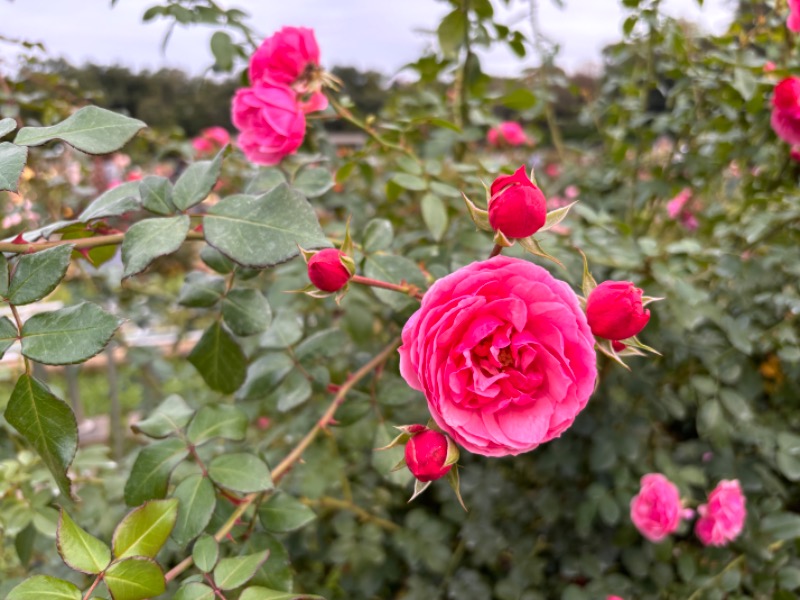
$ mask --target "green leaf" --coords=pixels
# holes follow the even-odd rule
[[[246,493],[265,491],[273,489],[272,479],[267,465],[255,455],[247,453],[230,453],[215,457],[208,465],[208,474],[214,482],[223,487],[237,492]]]
[[[154,558],[168,539],[176,522],[178,513],[178,498],[173,498],[166,500],[154,500],[146,502],[128,513],[115,529],[112,539],[112,545],[117,560],[132,556],[142,556]]]
[[[113,600],[143,600],[157,596],[165,592],[166,585],[163,573],[159,565],[151,558],[136,556],[116,562],[106,571],[104,579]]]
[[[9,284],[7,298],[13,305],[24,305],[42,299],[56,288],[65,275],[70,261],[70,257],[73,249],[73,245],[61,245],[30,254],[20,255]]]
[[[0,359],[16,340],[18,336],[18,331],[16,325],[7,317],[2,317],[0,320]]]
[[[0,297],[5,298],[8,296],[9,279],[9,265],[7,260],[4,254],[0,253]]]
[[[209,195],[220,176],[223,157],[229,147],[225,146],[212,160],[192,163],[183,173],[174,185],[172,199],[173,203],[179,210],[184,211],[201,202]]]
[[[58,486],[65,496],[71,497],[71,483],[66,473],[76,453],[78,441],[77,423],[74,414],[67,404],[52,394],[44,384],[29,375],[22,375],[17,382],[6,407],[4,415],[9,424],[13,426],[38,453],[53,475]]]
[[[99,353],[106,345],[123,321],[106,312],[95,304],[85,302],[75,306],[34,315],[25,322],[22,329],[22,353],[30,359],[46,364],[57,365],[80,363]]]
[[[454,57],[461,46],[464,42],[467,31],[468,23],[465,11],[460,8],[456,8],[443,19],[440,24],[437,31],[440,46],[444,54],[449,57]]]
[[[151,212],[162,215],[171,215],[177,210],[172,200],[172,185],[168,179],[163,177],[149,175],[140,182],[139,191],[142,201],[143,207]]]
[[[178,303],[187,307],[202,308],[210,307],[217,303],[222,297],[225,292],[226,283],[224,279],[220,277],[197,271],[193,271],[187,275],[178,297]]]
[[[57,532],[57,545],[58,551],[65,563],[74,570],[89,574],[98,574],[106,568],[111,561],[111,551],[105,543],[88,533],[76,524],[64,509],[61,509]]]
[[[265,404],[276,406],[279,412],[286,412],[302,404],[312,396],[312,389],[311,384],[305,374],[298,370],[293,370],[281,383],[276,389],[271,392]]]
[[[258,195],[263,194],[273,189],[277,186],[286,182],[285,175],[277,168],[272,167],[268,168],[261,168],[245,188],[244,193],[250,195]]]
[[[243,591],[238,600],[324,600],[323,596],[303,594],[297,594],[290,592],[279,591],[255,586],[257,587],[250,587]]]
[[[301,317],[296,313],[287,309],[279,309],[268,330],[260,337],[259,344],[262,348],[269,349],[281,349],[286,348],[295,344],[303,338],[303,323]]]
[[[179,501],[178,516],[172,535],[173,539],[183,548],[206,528],[212,517],[216,504],[216,497],[212,483],[204,476],[196,474],[185,478],[176,488],[173,495]]]
[[[15,119],[8,117],[10,118],[6,118],[0,119],[0,139],[16,129],[17,123]]]
[[[97,198],[86,207],[79,217],[79,221],[83,223],[93,220],[122,215],[139,209],[141,205],[141,199],[139,195],[139,182],[136,181],[124,183],[106,191]]]
[[[190,219],[188,215],[180,215],[175,217],[146,219],[140,221],[131,226],[125,234],[121,251],[124,268],[123,279],[144,271],[157,257],[171,254],[179,249],[186,237],[190,224]]]
[[[253,577],[256,572],[267,559],[269,552],[265,550],[261,552],[243,556],[226,558],[221,559],[215,568],[213,575],[216,586],[223,591],[235,589],[243,585]]]
[[[248,421],[246,414],[237,407],[229,405],[209,405],[200,409],[190,424],[187,431],[187,438],[193,445],[198,446],[216,437],[237,441],[242,441],[245,437]]]
[[[8,190],[14,192],[18,191],[18,182],[27,160],[28,149],[8,142],[2,142],[0,145],[0,191]]]
[[[228,274],[232,272],[236,266],[236,265],[220,252],[211,246],[205,245],[200,253],[201,260],[209,267],[218,273],[223,274]]]
[[[189,355],[188,360],[199,372],[208,386],[213,390],[225,393],[235,392],[245,380],[247,369],[247,361],[242,349],[230,334],[219,322],[215,322],[205,332]]]
[[[131,473],[126,483],[124,493],[126,503],[130,506],[139,505],[149,500],[164,498],[167,491],[169,478],[172,470],[189,454],[184,442],[178,439],[171,438],[151,444],[140,451],[131,470]]]
[[[285,533],[297,530],[314,520],[316,516],[312,509],[288,494],[278,492],[271,496],[268,501],[259,508],[259,517],[264,528],[273,533]]]
[[[189,407],[182,397],[176,394],[171,394],[145,419],[130,426],[134,432],[143,434],[153,438],[164,438],[181,430],[189,421],[194,413],[193,409]]]
[[[518,88],[502,97],[500,101],[503,105],[513,110],[526,110],[534,107],[537,103],[537,98],[535,94],[529,90],[524,88]]]
[[[307,198],[315,198],[321,196],[333,187],[334,183],[333,177],[328,169],[323,168],[305,167],[297,176],[292,185],[292,187],[299,191]]]
[[[82,596],[81,591],[72,583],[53,577],[42,575],[35,575],[21,583],[12,589],[6,597],[6,600],[81,600]]]
[[[732,85],[736,91],[740,94],[745,101],[748,102],[752,99],[758,86],[758,82],[756,78],[750,70],[743,68],[736,68],[734,71],[734,76]]]
[[[447,229],[448,221],[447,211],[444,203],[438,196],[431,194],[427,194],[422,198],[421,207],[423,219],[431,234],[436,241],[440,241]]]
[[[427,183],[423,178],[407,173],[396,173],[391,179],[392,182],[405,189],[413,191],[424,191],[427,187]]]
[[[365,275],[370,278],[397,284],[404,282],[417,286],[424,290],[425,278],[417,265],[406,257],[387,254],[377,254],[368,257],[365,262]],[[408,295],[396,291],[374,288],[373,290],[376,296],[395,310],[400,310],[417,301]]]
[[[222,31],[217,31],[211,36],[210,46],[215,59],[214,71],[226,72],[232,70],[233,66],[233,59],[235,50],[230,36],[226,33]]]
[[[791,540],[800,537],[800,515],[786,512],[768,514],[761,518],[760,525],[761,531],[768,536],[777,540]]]
[[[59,139],[88,154],[106,154],[118,150],[130,140],[137,132],[147,126],[141,121],[93,106],[88,106],[80,109],[63,121],[51,127],[24,127],[18,133],[15,139],[16,144],[28,146],[37,146],[55,139]]]
[[[180,588],[172,599],[173,600],[214,600],[216,596],[213,589],[204,584],[196,582],[191,582],[184,585]]]
[[[363,237],[363,248],[365,252],[370,253],[386,250],[391,246],[394,236],[394,231],[391,222],[385,219],[373,219],[367,223],[364,230]]]
[[[266,298],[258,289],[232,289],[225,297],[222,304],[222,312],[225,323],[238,336],[248,336],[264,332],[269,326],[272,319],[271,308]]]
[[[236,195],[224,199],[211,208],[204,218],[204,231],[207,242],[240,265],[258,268],[270,266],[286,261],[299,253],[298,246],[308,249],[317,249],[331,246],[321,229],[314,210],[305,198],[298,192],[289,188],[286,184],[280,184],[269,192],[259,197]]]
[[[280,383],[294,368],[294,362],[287,354],[270,352],[253,361],[248,368],[247,378],[238,395],[244,399],[252,399],[264,397]]]
[[[209,534],[205,534],[198,539],[193,548],[192,555],[196,567],[206,573],[212,571],[216,565],[219,558],[219,545],[216,539]]]

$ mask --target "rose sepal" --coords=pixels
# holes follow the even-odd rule
[[[568,214],[570,210],[578,201],[576,200],[568,205],[551,211],[547,213],[545,223],[539,230],[537,233],[549,230],[556,226],[564,220]]]
[[[446,436],[447,440],[447,452],[445,461],[442,467],[445,467],[456,464],[460,457],[460,452],[458,447],[454,441],[450,436]]]
[[[458,467],[455,467],[446,475],[448,482],[454,491],[460,504],[465,511],[468,512],[468,510],[464,502],[460,492],[460,481],[458,473]]]
[[[631,370],[629,366],[622,360],[620,356],[613,348],[612,341],[601,338],[596,338],[596,347],[599,351],[613,360],[622,366],[627,370]]]
[[[530,237],[517,240],[522,248],[526,251],[534,255],[550,260],[562,268],[565,268],[563,264],[556,258],[545,251],[534,237],[530,235]]]
[[[462,196],[466,204],[472,220],[478,228],[484,231],[492,231],[491,225],[489,223],[488,211],[478,208],[462,191]]]
[[[434,481],[423,482],[419,480],[415,480],[414,493],[408,501],[408,503],[412,502],[416,498],[428,488]]]
[[[630,346],[636,348],[661,356],[663,355],[653,348],[644,344],[635,336],[621,342],[626,344],[626,346]]]

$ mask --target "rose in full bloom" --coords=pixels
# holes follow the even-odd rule
[[[775,87],[772,99],[771,125],[776,134],[789,144],[800,144],[800,78],[792,76],[781,81]]]
[[[530,140],[527,136],[519,123],[511,121],[506,121],[488,131],[487,136],[487,140],[490,145],[497,147],[505,145],[512,146],[519,146],[529,144]]]
[[[287,155],[294,153],[302,143],[306,128],[305,114],[297,101],[294,91],[283,85],[261,83],[249,88],[240,88],[235,94],[232,105],[232,121],[239,131],[238,144],[250,161],[264,165],[275,165]]]
[[[789,8],[790,12],[787,21],[787,26],[789,30],[796,33],[800,31],[800,0],[788,0]]]
[[[416,479],[423,482],[432,481],[443,477],[451,470],[453,465],[445,465],[448,452],[448,439],[445,434],[428,428],[421,428],[424,430],[413,434],[406,444],[405,449],[405,460],[407,466]]]
[[[704,545],[723,546],[738,537],[744,526],[746,515],[746,499],[742,492],[739,480],[722,480],[709,495],[707,503],[698,507],[698,513],[700,517],[695,524],[695,533]]]
[[[678,528],[682,514],[682,510],[679,492],[676,486],[663,475],[655,472],[642,477],[640,490],[638,494],[632,498],[630,506],[630,514],[632,522],[643,536],[654,542],[659,542]]]
[[[643,291],[632,283],[627,281],[605,281],[592,290],[587,298],[586,317],[594,335],[611,340],[623,340],[635,336],[645,327],[650,318],[650,311],[643,307],[642,299]]]
[[[502,232],[506,237],[514,239],[526,238],[532,235],[544,225],[547,213],[546,198],[539,188],[529,178],[525,172],[525,167],[521,166],[513,175],[504,175],[497,178],[491,185],[491,199],[488,206],[489,220],[490,224],[494,230]]]
[[[250,82],[254,85],[260,82],[267,82],[283,84],[293,88],[298,94],[298,99],[306,113],[325,109],[328,103],[327,98],[319,90],[319,76],[322,71],[320,65],[320,52],[313,29],[298,27],[284,27],[279,31],[265,39],[250,59],[249,72]]]
[[[425,394],[431,415],[440,428],[468,451],[489,456],[517,455],[560,436],[586,406],[597,376],[594,340],[576,296],[567,283],[556,279],[546,270],[527,261],[498,255],[490,260],[472,263],[435,282],[423,297],[421,308],[405,323],[400,350],[400,372],[409,385]]]
[[[347,256],[338,249],[328,248],[315,253],[308,261],[307,267],[309,278],[313,285],[319,289],[328,292],[336,292],[345,286],[352,277],[350,270],[342,263],[342,257]]]

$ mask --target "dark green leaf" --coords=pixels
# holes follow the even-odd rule
[[[123,279],[144,271],[154,259],[158,257],[171,254],[179,249],[186,237],[190,224],[189,215],[180,215],[173,217],[146,219],[140,221],[131,226],[125,234],[122,246],[122,259],[124,267]]]
[[[178,394],[172,394],[165,399],[147,418],[132,425],[133,431],[155,438],[164,438],[181,430],[190,420],[194,412]]]
[[[99,353],[105,346],[121,324],[121,320],[105,311],[95,304],[85,302],[74,306],[51,312],[35,314],[25,322],[22,329],[22,353],[30,359],[46,364],[57,365],[80,363]]]
[[[108,566],[111,560],[111,551],[105,543],[88,533],[75,523],[62,508],[60,515],[57,533],[57,545],[58,551],[65,563],[72,569],[89,574],[98,574]]]
[[[184,284],[179,293],[178,302],[185,306],[199,308],[205,308],[210,307],[217,303],[224,294],[226,285],[224,279],[220,277],[197,271],[193,271],[187,275]]]
[[[80,109],[63,121],[51,127],[24,127],[18,133],[15,139],[16,144],[28,146],[37,146],[55,139],[59,139],[84,152],[91,154],[105,154],[116,151],[124,145],[140,130],[146,127],[146,123],[94,106],[87,106]]]
[[[0,317],[0,359],[8,349],[16,340],[18,336],[18,331],[16,325],[7,317]]]
[[[239,600],[324,600],[322,596],[303,594],[273,590],[257,586],[248,588],[240,595]]]
[[[225,274],[232,272],[236,265],[220,252],[211,246],[205,245],[200,253],[201,260],[209,267],[218,273]]]
[[[27,160],[27,155],[28,149],[8,142],[2,142],[0,145],[0,191],[6,190],[14,192],[18,191],[18,182]]]
[[[137,456],[126,484],[124,493],[126,503],[130,506],[139,505],[149,500],[164,498],[168,487],[168,480],[173,469],[189,454],[184,442],[178,439],[166,439],[152,444],[142,449]]]
[[[222,31],[217,31],[211,36],[210,46],[215,59],[214,70],[225,72],[232,70],[233,66],[234,51],[235,51],[232,41],[229,35]]]
[[[306,249],[316,249],[330,247],[330,243],[324,235],[312,207],[301,194],[282,184],[260,197],[237,195],[226,198],[211,208],[204,218],[204,232],[208,242],[240,265],[258,268],[271,266],[285,261],[299,254],[298,245]]]
[[[316,515],[310,508],[293,497],[283,492],[276,492],[259,508],[259,517],[264,528],[273,533],[287,533],[301,528],[315,519]]]
[[[178,498],[173,498],[166,500],[154,500],[146,502],[128,513],[115,529],[112,540],[112,544],[115,556],[118,559],[134,556],[142,556],[154,558],[168,539],[176,522],[178,513]]]
[[[104,580],[114,600],[143,600],[157,596],[164,592],[166,585],[163,573],[159,565],[151,558],[135,556],[114,563],[105,573]]]
[[[524,88],[517,88],[512,92],[504,96],[500,100],[500,102],[507,107],[513,110],[526,110],[534,107],[537,103],[537,98],[535,94],[529,90]]]
[[[209,195],[221,174],[222,160],[229,146],[225,146],[212,160],[192,163],[183,173],[175,184],[173,190],[172,201],[179,210],[184,211],[201,202]]]
[[[71,497],[71,483],[67,475],[67,471],[76,453],[78,440],[77,422],[74,415],[68,405],[51,393],[45,385],[29,375],[22,375],[17,382],[12,393],[5,411],[5,418],[36,450],[53,475],[64,496]]]
[[[189,362],[196,368],[211,389],[225,393],[235,392],[245,380],[247,369],[247,363],[246,358],[241,348],[235,340],[219,322],[215,322],[204,333],[188,357]]]
[[[237,441],[243,440],[246,433],[248,419],[244,412],[235,406],[227,405],[208,405],[199,410],[187,429],[187,438],[193,445],[198,446],[216,437]]]
[[[273,485],[270,473],[266,464],[253,454],[245,453],[231,453],[214,457],[208,467],[208,474],[214,482],[223,487],[237,492],[246,493],[265,491],[272,489]]]
[[[21,583],[12,589],[10,593],[6,596],[6,600],[81,600],[82,595],[79,589],[72,583],[52,577],[43,575],[35,575]]]
[[[214,581],[218,588],[224,591],[237,588],[249,581],[260,567],[267,559],[269,552],[265,551],[243,556],[221,559],[214,570]]]
[[[197,473],[184,479],[176,488],[172,495],[179,500],[178,517],[171,536],[183,548],[207,527],[213,514],[216,503],[216,498],[213,486],[207,478]]]
[[[142,199],[142,203],[144,208],[151,212],[162,215],[171,215],[177,210],[172,201],[172,186],[170,182],[167,178],[158,176],[146,176],[141,182],[139,188],[139,192]]]
[[[800,537],[800,515],[786,512],[779,512],[766,515],[760,519],[760,530],[766,535],[777,540],[791,540]]]
[[[139,194],[139,182],[131,181],[117,186],[105,192],[91,203],[87,207],[81,214],[79,218],[80,222],[85,223],[92,220],[121,215],[138,210],[141,205],[141,200]]]
[[[222,312],[226,325],[238,336],[248,336],[263,332],[269,327],[272,319],[271,308],[266,298],[260,291],[253,289],[232,289],[225,297],[222,304]]]
[[[73,245],[60,245],[31,254],[26,254],[19,257],[16,267],[10,281],[7,298],[13,305],[24,305],[42,299],[56,288],[65,275],[70,261],[70,257],[73,249]]]
[[[300,405],[310,398],[312,393],[311,384],[305,374],[298,370],[291,372],[287,378],[274,390],[270,393],[267,403],[277,407],[278,411],[282,412],[286,412]]]
[[[245,382],[240,391],[240,396],[245,399],[263,398],[283,380],[294,367],[294,362],[287,354],[270,352],[260,357],[250,364]]]

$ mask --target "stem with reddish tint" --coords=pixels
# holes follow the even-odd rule
[[[350,281],[354,283],[390,290],[405,294],[420,300],[422,299],[422,294],[416,286],[410,284],[400,285],[373,279],[358,275],[353,275]]]

